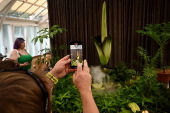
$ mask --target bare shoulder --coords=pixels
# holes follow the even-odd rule
[[[12,49],[11,55],[16,55],[17,54],[17,50],[15,48],[13,51]]]
[[[17,60],[19,56],[18,53],[19,52],[15,49],[11,52],[10,57],[10,59]]]

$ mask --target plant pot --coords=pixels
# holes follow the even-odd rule
[[[169,85],[170,79],[170,73],[158,73],[157,76],[157,80],[160,82],[164,83],[165,85]]]

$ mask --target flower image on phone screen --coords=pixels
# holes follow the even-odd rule
[[[70,66],[73,68],[76,68],[77,67],[77,63],[81,63],[83,66],[82,62],[83,64],[83,47],[82,42],[78,41],[73,41],[75,42],[70,42],[70,48],[71,62]]]

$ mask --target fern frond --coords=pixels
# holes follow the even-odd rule
[[[146,64],[147,66],[150,61],[150,56],[147,55],[147,51],[143,48],[144,47],[138,46],[137,51],[138,55],[142,57],[144,59],[145,63],[145,66]]]
[[[133,60],[134,64],[139,65],[139,66],[144,68],[144,65],[140,62],[136,60]]]
[[[157,52],[153,58],[151,59],[150,63],[150,67],[152,66],[155,67],[160,61],[161,63],[161,59],[159,58],[161,54],[161,48],[159,48]]]
[[[156,70],[154,68],[146,67],[143,69],[143,76],[147,77],[145,78],[150,78],[154,76],[156,76]]]
[[[133,69],[127,69],[126,72],[133,76],[140,76],[140,73],[137,71]]]

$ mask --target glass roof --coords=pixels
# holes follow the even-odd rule
[[[20,18],[24,19],[35,20],[39,20],[44,16],[47,14],[48,14],[47,3],[47,1],[45,0],[17,0],[11,8],[8,13],[7,16],[8,17]],[[4,0],[0,0],[0,4],[2,1]]]

